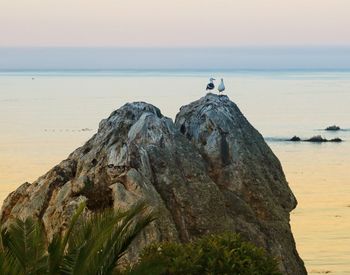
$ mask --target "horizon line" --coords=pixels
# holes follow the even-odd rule
[[[106,48],[113,49],[231,49],[254,48],[262,48],[260,49],[267,48],[350,48],[350,44],[342,45],[344,44],[322,45],[316,45],[318,44],[312,45],[250,45],[245,45],[220,46],[158,46],[71,46],[67,45],[63,46],[47,45],[41,45],[33,46],[35,45],[21,46],[16,45],[10,46],[1,46],[0,44],[0,49],[26,49],[41,48],[64,49],[85,48],[88,49],[96,49],[100,48],[102,49]]]

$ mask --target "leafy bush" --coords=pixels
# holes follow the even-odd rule
[[[228,233],[220,235],[212,235],[204,237],[188,244],[170,243],[153,244],[145,249],[142,254],[139,263],[133,268],[126,273],[134,275],[141,274],[150,274],[154,275],[161,274],[173,275],[180,274],[186,274],[191,275],[198,274],[225,274],[256,275],[275,275],[280,274],[277,267],[277,261],[266,254],[264,250],[244,241],[237,235],[237,234]]]

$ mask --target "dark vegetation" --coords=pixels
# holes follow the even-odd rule
[[[126,274],[131,275],[151,274],[154,275],[180,275],[184,274],[191,275],[214,274],[229,274],[252,275],[274,275],[281,274],[278,269],[276,260],[266,254],[264,250],[242,240],[237,234],[230,233],[219,235],[213,235],[207,236],[190,243],[185,244],[175,243],[168,243],[154,244],[145,249],[138,264],[129,270]]]
[[[82,204],[78,209],[66,231],[62,234],[56,234],[48,244],[43,228],[40,222],[31,218],[24,220],[16,219],[8,226],[2,228],[0,242],[0,274],[16,275],[63,274],[91,275],[120,274],[128,275],[147,274],[158,275],[184,274],[193,275],[212,274],[273,275],[280,274],[277,265],[277,261],[265,253],[264,250],[242,240],[238,235],[231,233],[219,235],[210,235],[186,244],[174,243],[166,243],[152,244],[144,250],[138,263],[133,267],[121,271],[118,267],[118,261],[138,234],[155,219],[155,215],[145,206],[143,202],[125,211],[119,211],[107,210],[94,214],[88,218],[82,218],[86,206]]]
[[[154,215],[149,212],[145,204],[139,204],[124,212],[119,211],[107,210],[93,215],[89,218],[83,219],[81,214],[84,213],[85,205],[81,205],[71,221],[69,227],[64,234],[56,234],[48,245],[45,234],[41,224],[36,220],[29,218],[25,220],[16,219],[8,228],[3,228],[1,232],[0,263],[0,274],[14,275],[55,274],[114,274],[116,271],[116,265],[118,261],[133,240],[148,224],[154,220]]]

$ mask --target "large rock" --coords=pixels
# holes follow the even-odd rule
[[[296,250],[289,223],[290,213],[296,206],[297,202],[287,183],[280,163],[257,130],[253,128],[234,103],[226,96],[217,96],[209,93],[207,96],[182,108],[176,118],[176,126],[185,137],[197,148],[207,164],[207,170],[210,177],[219,188],[224,200],[229,219],[235,221],[232,230],[239,232],[258,245],[264,247],[272,254],[281,260],[281,270],[288,274],[302,274],[306,272]]]
[[[148,243],[155,241],[169,240],[185,242],[203,234],[227,231],[239,232],[250,240],[266,249],[280,260],[280,269],[286,274],[307,274],[302,261],[298,256],[289,223],[289,212],[296,207],[296,200],[288,186],[280,164],[259,133],[252,127],[239,110],[226,96],[209,95],[187,106],[182,107],[174,125],[171,119],[164,117],[156,107],[143,102],[138,102],[125,105],[101,122],[97,133],[82,147],[73,152],[69,157],[32,184],[26,183],[10,194],[3,204],[1,220],[5,224],[14,217],[36,216],[42,219],[49,237],[54,233],[64,229],[74,211],[81,202],[86,201],[89,212],[111,207],[126,208],[140,200],[146,200],[158,211],[160,216],[136,241],[130,249],[125,260],[134,262],[140,250]]]

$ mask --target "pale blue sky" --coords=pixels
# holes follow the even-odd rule
[[[247,45],[260,46],[265,45],[350,45],[350,0],[146,0],[7,0],[0,0],[0,47],[13,46],[51,46],[98,47],[102,46],[123,47],[127,46],[140,47],[198,47],[223,46],[227,47]]]
[[[126,48],[0,48],[0,70],[73,70],[102,70],[147,69],[156,70],[163,69],[228,70],[242,70],[251,69],[264,70],[287,69],[350,69],[350,47],[244,47],[240,48]]]

